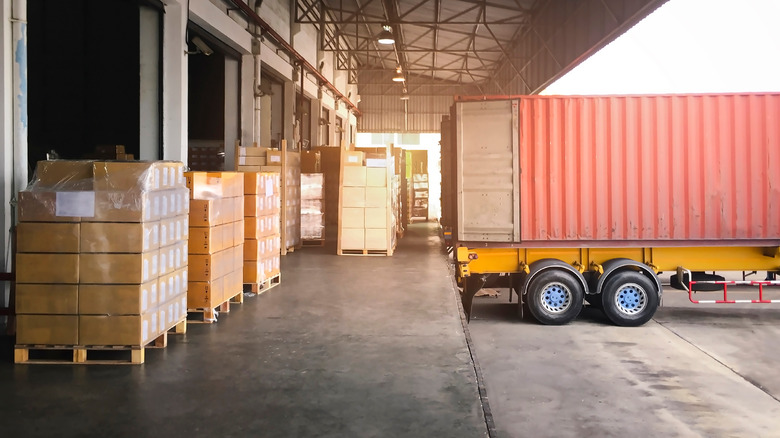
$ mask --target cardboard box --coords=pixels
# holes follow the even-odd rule
[[[238,166],[264,166],[267,164],[266,157],[246,156],[239,156],[238,159]]]
[[[229,224],[224,224],[219,227],[223,235],[223,241],[226,248],[231,248],[235,246],[234,237],[234,228],[233,223],[227,223]]]
[[[221,277],[209,282],[189,282],[187,292],[187,309],[211,309],[216,307],[223,303],[224,289],[224,282]]]
[[[364,208],[346,207],[342,209],[341,224],[343,228],[365,228],[365,221],[366,217]]]
[[[282,161],[282,151],[278,150],[269,150],[266,155],[267,161],[267,166],[277,166],[281,165]]]
[[[361,208],[366,206],[366,187],[342,187],[342,207],[361,207]]]
[[[384,187],[367,187],[365,190],[365,207],[386,207],[390,204],[390,199],[388,189]]]
[[[16,343],[19,345],[79,345],[79,325],[78,316],[74,315],[17,315],[16,320]]]
[[[17,227],[17,243],[16,249],[18,253],[78,253],[80,250],[80,227],[78,223],[26,223],[22,222]]]
[[[177,161],[160,161],[155,163],[155,166],[160,167],[161,183],[161,189],[175,189],[186,188],[186,184],[184,176],[184,163]]]
[[[342,228],[340,237],[341,241],[341,249],[346,249],[350,250],[355,249],[364,249],[365,239],[365,234],[363,228]]]
[[[160,335],[160,327],[158,323],[158,311],[155,309],[141,315],[107,316],[97,316],[91,315],[78,317],[78,337],[80,345],[121,346],[144,346]]]
[[[381,228],[385,229],[388,227],[387,208],[365,208],[365,228]]]
[[[180,241],[185,241],[189,239],[189,216],[185,215],[184,216],[180,216],[173,219],[175,228],[174,232],[174,236],[175,240]]]
[[[388,231],[386,228],[382,229],[373,229],[367,228],[365,231],[365,249],[372,250],[388,250],[389,238]]]
[[[177,270],[187,267],[188,263],[188,242],[182,241],[164,248],[160,248],[159,253],[159,275],[168,274]]]
[[[360,151],[342,151],[345,166],[363,166],[364,162],[364,152]]]
[[[79,255],[79,278],[81,284],[142,284],[153,280],[159,276],[159,250],[144,253],[130,254],[89,254],[83,253]]]
[[[36,180],[36,187],[41,188],[53,188],[59,190],[92,190],[93,170],[92,161],[84,160],[45,160],[37,162],[35,174]]]
[[[186,186],[190,191],[190,199],[214,199],[223,197],[223,191],[222,180],[219,176],[205,172],[185,172],[184,177],[186,182]]]
[[[210,227],[218,224],[221,213],[219,210],[219,204],[216,199],[194,199],[190,202],[189,225],[191,227]]]
[[[243,200],[244,210],[243,216],[246,218],[251,218],[263,216],[269,213],[270,209],[266,202],[271,198],[260,195],[245,195]]]
[[[200,254],[191,254],[189,257],[189,281],[195,282],[212,281],[223,276],[232,270],[232,249],[227,249],[216,253],[204,255]]]
[[[229,274],[225,278],[225,292],[224,294],[225,300],[234,297],[239,294],[243,294],[243,261],[237,270]]]
[[[343,186],[356,187],[362,187],[366,186],[366,181],[367,175],[365,166],[344,166],[342,178]]]
[[[17,314],[68,314],[73,315],[78,314],[79,299],[78,286],[74,284],[16,284],[16,295],[15,308]]]
[[[161,189],[161,177],[160,166],[151,161],[94,161],[93,165],[94,187],[95,191],[151,191]]]
[[[86,217],[82,216],[82,220],[86,222],[141,222],[156,221],[161,218],[161,208],[159,198],[160,197],[149,192],[143,192],[136,190],[129,190],[125,191],[104,191],[95,193],[95,211],[93,217]],[[156,198],[157,202],[153,203]]]
[[[159,309],[158,319],[160,326],[160,332],[161,334],[167,331],[187,317],[187,297],[184,295],[161,305]]]
[[[172,300],[181,295],[186,295],[188,280],[188,269],[180,269],[165,275],[162,275],[159,279],[159,302],[164,302]]]
[[[244,196],[244,177],[242,173],[224,171],[226,172],[209,172],[210,176],[221,178],[223,190],[222,196],[228,198]]]
[[[131,223],[102,223],[86,222],[81,224],[81,230],[80,245],[82,253],[140,253],[155,250],[160,247],[161,242],[167,239],[168,224],[164,229],[159,222]]]
[[[239,157],[266,157],[267,152],[270,148],[260,147],[243,147],[239,146]]]
[[[16,254],[16,284],[26,283],[39,284],[45,283],[50,284],[75,284],[79,283],[79,254],[57,254],[28,253],[24,254]]]
[[[233,228],[234,244],[237,245],[243,243],[244,239],[244,221],[242,217],[242,220],[233,223]]]
[[[261,283],[267,280],[268,276],[265,269],[265,262],[261,260],[262,261],[244,261],[243,266],[243,271],[242,275],[243,279],[243,283],[248,284],[256,284]]]
[[[156,307],[158,303],[158,280],[156,279],[143,284],[113,285],[89,285],[83,284],[78,286],[79,299],[78,304],[78,314],[83,315],[132,315],[141,314]]]
[[[83,211],[69,209],[66,203],[68,197],[78,197],[85,196],[93,200],[91,214],[94,215],[95,196],[94,192],[61,192],[36,190],[37,191],[21,191],[18,195],[18,208],[19,220],[22,222],[80,222],[81,216],[74,216],[73,214],[85,212],[88,213],[89,205],[83,206]]]
[[[220,226],[216,226],[212,227],[196,227],[190,228],[189,232],[190,236],[189,241],[189,248],[190,254],[213,254],[224,249],[225,249],[223,234],[220,229]]]
[[[167,219],[162,219],[160,222],[160,238],[159,247],[164,247],[169,246],[179,241],[179,239],[176,239],[176,228],[177,220],[173,218],[169,218]]]
[[[266,255],[266,245],[267,239],[249,239],[244,241],[244,246],[243,257],[244,261],[253,261],[262,260]]]
[[[374,187],[387,187],[387,169],[382,167],[366,167],[366,185]]]
[[[267,236],[269,233],[267,217],[263,216],[264,217],[246,217],[244,221],[244,239],[256,239]]]

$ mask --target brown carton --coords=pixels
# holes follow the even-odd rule
[[[155,165],[155,162],[128,161],[93,161],[94,187],[96,191],[149,191],[161,189],[161,173],[160,165]]]
[[[18,315],[16,318],[16,343],[19,345],[79,345],[79,327],[78,316],[72,315]]]
[[[180,269],[165,275],[162,275],[159,280],[159,302],[166,302],[182,295],[186,295],[188,280],[188,270],[186,269]]]
[[[81,284],[141,284],[154,280],[159,274],[159,250],[144,253],[128,254],[89,254],[83,253],[79,255],[79,276]]]
[[[269,150],[266,155],[267,161],[267,166],[280,166],[282,162],[282,151],[278,150]]]
[[[54,188],[60,190],[72,190],[77,187],[80,190],[92,190],[92,186],[93,170],[91,161],[83,160],[49,160],[37,162],[36,169],[36,187],[41,188]]]
[[[190,191],[190,199],[214,199],[224,197],[223,181],[218,174],[206,172],[185,172],[184,177],[186,182],[186,186]]]
[[[224,302],[222,298],[224,294],[224,282],[222,277],[209,282],[189,282],[187,293],[187,309],[210,309],[218,306]]]
[[[95,211],[94,216],[89,218],[83,216],[82,220],[92,222],[141,222],[156,221],[160,219],[160,203],[159,196],[149,192],[144,192],[137,190],[128,190],[124,191],[106,191],[96,192],[95,197]]]
[[[19,192],[18,203],[19,221],[24,222],[79,222],[82,214],[86,213],[94,216],[95,196],[94,192],[89,191],[83,192],[59,192],[42,190]],[[70,200],[74,197],[79,200],[88,202],[74,208]],[[92,198],[91,209],[89,203]]]
[[[223,235],[219,226],[213,227],[194,227],[189,229],[189,248],[190,254],[213,254],[225,248],[224,244]]]
[[[243,242],[244,238],[244,222],[243,217],[241,219],[233,223],[233,228],[234,244],[237,245]]]
[[[17,252],[22,253],[77,253],[81,250],[79,244],[80,238],[80,228],[78,223],[35,223],[31,222],[27,223],[23,222],[18,225],[17,230]]]
[[[194,199],[190,201],[189,224],[190,227],[208,227],[217,225],[221,213],[218,208],[219,204],[216,199]]]
[[[28,283],[39,284],[43,283],[58,284],[75,284],[79,283],[79,254],[55,254],[27,253],[27,254],[16,254],[16,283]]]
[[[143,284],[115,285],[87,285],[83,284],[78,286],[79,299],[78,304],[78,313],[82,315],[132,315],[141,314],[156,307],[158,303],[158,282],[156,279]]]
[[[131,223],[106,223],[86,222],[81,224],[81,253],[138,253],[151,251],[159,248],[161,241],[161,222]]]
[[[17,284],[16,289],[16,300],[15,305],[17,314],[68,314],[73,315],[78,314],[79,295],[78,294],[78,286],[74,284],[70,285],[62,284]]]
[[[159,335],[158,314],[157,309],[140,315],[110,316],[95,316],[91,315],[78,317],[78,325],[79,343],[83,345],[120,346],[144,346],[153,340]]]

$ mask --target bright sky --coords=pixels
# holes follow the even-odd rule
[[[640,23],[547,88],[542,94],[626,94],[759,91],[780,91],[780,0],[670,0]]]

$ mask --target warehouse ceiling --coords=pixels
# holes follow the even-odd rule
[[[314,24],[321,30],[320,50],[336,53],[338,69],[349,71],[351,83],[358,83],[360,95],[381,94],[401,90],[392,80],[399,67],[406,79],[408,92],[439,95],[466,94],[511,94],[534,93],[599,48],[634,24],[667,0],[297,0],[295,11],[296,22]],[[395,44],[380,44],[376,38],[383,30],[388,25],[395,39]]]

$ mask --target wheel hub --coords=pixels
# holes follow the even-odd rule
[[[641,286],[633,283],[623,285],[617,292],[615,296],[616,307],[622,313],[631,315],[639,313],[647,306],[647,293]]]
[[[541,304],[548,312],[555,313],[560,313],[568,309],[571,304],[572,293],[564,284],[555,282],[546,285],[542,291],[541,298]]]

